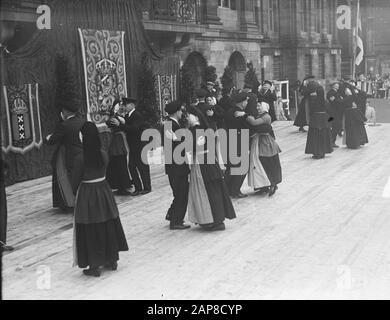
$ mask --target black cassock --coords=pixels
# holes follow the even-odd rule
[[[343,113],[342,102],[342,98],[339,92],[338,92],[333,89],[332,89],[327,93],[328,109],[328,113],[332,120],[331,122],[332,130],[332,134],[333,142],[335,142],[338,134],[341,134],[342,126]]]
[[[59,123],[56,127],[52,135],[47,142],[50,145],[58,145],[53,155],[52,161],[53,173],[52,187],[53,197],[53,207],[65,208],[66,207],[74,207],[74,196],[76,195],[78,187],[82,179],[83,169],[83,148],[79,137],[79,133],[85,121],[81,116],[75,116]]]
[[[307,137],[307,141],[305,151],[306,154],[312,154],[316,157],[321,158],[325,156],[325,154],[333,152],[333,141],[330,128],[329,116],[326,110],[324,91],[321,85],[315,82],[310,82],[305,91],[305,104],[306,114],[308,115],[309,129]]]
[[[368,139],[367,134],[364,123],[366,120],[365,116],[362,111],[363,110],[357,106],[362,103],[360,100],[362,98],[355,95],[351,96],[345,96],[342,105],[344,110],[345,128],[345,136],[344,140],[348,148],[355,149],[367,143],[368,143]]]

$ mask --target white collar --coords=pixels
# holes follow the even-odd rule
[[[180,125],[177,119],[176,119],[172,117],[168,117],[174,121],[180,126]]]
[[[130,117],[135,110],[135,108],[133,109],[128,113],[128,117]]]
[[[72,115],[68,117],[65,119],[65,121],[75,117],[77,115]]]

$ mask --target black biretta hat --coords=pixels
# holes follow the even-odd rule
[[[165,106],[165,110],[169,115],[173,114],[181,109],[182,105],[179,101],[174,101],[169,103]]]
[[[248,94],[243,92],[241,92],[232,96],[232,99],[234,103],[238,103],[242,102],[248,98]]]
[[[124,105],[131,103],[136,103],[137,101],[138,100],[132,97],[125,97],[121,99],[123,100],[122,101]]]

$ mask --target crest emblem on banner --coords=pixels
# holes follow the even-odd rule
[[[127,96],[127,89],[125,67],[124,42],[124,31],[118,31],[79,29],[78,28],[81,42],[84,68],[87,103],[88,112],[87,115],[88,119],[98,125],[103,124],[108,120],[108,115],[115,98]]]
[[[2,132],[2,150],[6,153],[11,152],[23,154],[29,151],[35,147],[39,148],[43,143],[41,127],[38,91],[38,84],[26,84],[19,86],[3,86],[3,92],[4,100],[1,107],[6,110],[1,110]]]

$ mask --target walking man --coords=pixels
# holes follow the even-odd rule
[[[184,224],[184,218],[187,210],[189,186],[188,176],[190,172],[189,167],[187,163],[178,164],[175,158],[174,159],[175,150],[182,141],[176,136],[175,132],[182,128],[179,122],[183,114],[183,107],[177,100],[166,105],[165,110],[169,116],[164,125],[164,140],[168,140],[172,145],[171,149],[164,145],[165,165],[165,171],[168,176],[174,198],[165,218],[170,222],[170,230],[183,230],[191,227]],[[185,158],[185,153],[183,149],[181,156]]]
[[[133,196],[146,194],[151,192],[151,186],[150,169],[149,164],[142,161],[141,153],[144,145],[141,139],[142,133],[145,126],[145,120],[141,113],[135,108],[136,99],[132,98],[123,98],[122,100],[127,112],[125,116],[125,124],[118,124],[126,134],[127,141],[129,146],[129,169],[135,188],[135,192],[132,193]]]

